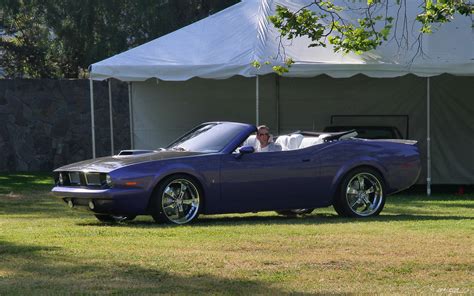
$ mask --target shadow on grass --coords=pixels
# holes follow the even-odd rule
[[[0,194],[7,194],[14,193],[16,194],[24,192],[33,191],[41,191],[45,192],[50,190],[53,186],[53,178],[51,173],[16,173],[12,174],[0,174]]]
[[[0,254],[2,261],[0,268],[0,291],[4,294],[27,295],[32,293],[37,294],[94,294],[98,293],[117,294],[169,294],[178,295],[201,294],[238,295],[270,294],[277,295],[311,295],[307,293],[288,292],[272,287],[271,284],[256,280],[238,279],[230,279],[207,274],[205,272],[189,276],[173,273],[168,270],[163,270],[158,261],[149,268],[133,264],[118,263],[111,260],[98,261],[66,255],[67,250],[55,247],[43,247],[31,245],[10,243],[0,238]],[[320,295],[332,294],[328,291]],[[151,257],[149,262],[155,261]],[[109,250],[113,253],[113,249]]]
[[[390,222],[419,221],[456,221],[465,220],[474,221],[474,216],[468,211],[474,204],[469,202],[474,200],[467,196],[456,196],[450,199],[445,197],[436,196],[432,197],[421,196],[415,196],[401,197],[397,196],[388,200],[386,207],[379,216],[367,218],[345,218],[338,216],[335,212],[315,213],[309,215],[293,217],[288,217],[276,215],[261,214],[257,213],[253,214],[205,215],[200,216],[192,225],[192,227],[225,226],[258,225],[314,225],[333,224],[356,223]],[[175,227],[175,225],[163,224],[158,224],[151,221],[139,221],[128,221],[123,223],[113,224],[118,227]],[[431,211],[425,209],[432,206],[431,201],[438,207],[445,207],[444,201],[449,202],[453,208],[455,204],[456,206],[465,210],[457,212],[451,209],[448,211]],[[91,222],[89,223],[79,223],[80,226],[96,226],[105,225],[110,226],[110,224],[102,224],[99,222]]]
[[[201,218],[196,221],[195,225],[199,226],[201,223],[207,225],[219,224],[223,225],[256,224],[316,224],[314,225],[323,224],[334,224],[355,223],[353,222],[362,223],[384,222],[403,221],[427,221],[450,220],[474,220],[472,217],[458,216],[443,216],[421,215],[409,215],[399,214],[397,215],[382,215],[377,217],[367,218],[345,218],[334,215],[313,215],[293,218],[289,217],[267,216],[237,217]]]
[[[0,194],[0,215],[28,215],[28,217],[46,218],[50,217],[53,218],[70,216],[71,212],[62,201],[49,195],[44,193],[44,191],[34,191],[24,194]]]
[[[460,216],[446,216],[424,215],[409,215],[403,214],[385,215],[369,218],[344,218],[336,215],[324,214],[309,215],[301,217],[264,216],[256,214],[253,216],[214,216],[202,216],[193,223],[191,227],[227,226],[263,225],[323,225],[334,224],[357,223],[391,222],[416,221],[451,221],[470,220],[474,221],[474,217]],[[113,226],[117,227],[138,228],[157,228],[178,227],[180,226],[169,224],[159,224],[152,221],[130,221],[113,224],[104,224],[106,223],[96,222],[77,223],[78,226],[104,226],[108,227]]]
[[[25,245],[18,245],[10,243],[5,242],[0,237],[0,257],[5,260],[8,260],[12,257],[34,257],[38,256],[38,253],[44,251],[54,251],[60,248],[50,247],[31,246]]]

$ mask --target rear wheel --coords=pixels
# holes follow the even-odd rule
[[[121,216],[107,215],[96,214],[94,215],[99,221],[107,223],[113,223],[126,221],[130,221],[136,218],[136,215]]]
[[[199,215],[202,200],[202,196],[200,188],[197,182],[187,175],[175,175],[169,177],[162,182],[153,196],[152,215],[156,222],[165,222],[177,224],[186,224],[196,220]]]
[[[385,194],[385,188],[382,176],[376,171],[370,168],[359,168],[352,171],[344,177],[340,187],[333,206],[339,215],[347,217],[366,217],[377,216],[382,210],[384,206],[386,197]]]

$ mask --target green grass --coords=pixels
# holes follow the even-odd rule
[[[197,294],[236,295],[259,294],[287,295],[294,294],[357,294],[366,293],[389,294],[474,294],[474,196],[437,195],[432,197],[402,195],[390,197],[382,214],[374,219],[340,219],[331,208],[316,210],[312,215],[296,218],[284,218],[269,212],[257,214],[201,216],[195,225],[179,227],[155,224],[150,217],[143,216],[132,222],[110,225],[101,224],[90,214],[71,210],[50,195],[51,179],[47,174],[0,175],[0,295],[103,294]]]

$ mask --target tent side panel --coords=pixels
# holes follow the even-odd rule
[[[200,123],[210,121],[235,121],[255,123],[255,79],[237,76],[224,80],[211,80],[196,78],[181,82],[174,82],[150,80],[145,82],[134,82],[133,93],[134,143],[136,149],[152,149],[165,146],[184,133]],[[272,98],[266,93],[271,93],[274,79],[265,77],[260,81],[261,97],[261,119],[266,120],[273,115],[273,109],[268,110],[267,106],[272,105]]]
[[[321,131],[325,127],[330,125],[332,115],[375,115],[372,117],[356,117],[335,119],[333,125],[367,125],[396,126],[405,138],[408,123],[408,137],[419,141],[419,145],[422,155],[423,170],[418,182],[426,183],[426,79],[411,75],[395,78],[371,78],[361,75],[350,78],[331,78],[327,76],[319,76],[307,79],[291,78],[285,78],[281,80],[280,86],[281,115],[280,119],[282,132],[289,132],[301,129]],[[388,115],[401,115],[393,117],[384,117]],[[409,116],[407,121],[405,115]]]
[[[320,76],[313,78],[280,78],[279,91],[276,90],[276,78],[272,75],[260,76],[260,123],[270,125],[274,134],[279,121],[281,134],[298,130],[321,130],[330,124],[332,115],[377,115],[376,117],[354,118],[334,122],[335,125],[390,125],[398,127],[405,137],[408,124],[408,137],[419,141],[423,168],[418,184],[426,184],[426,79],[411,75],[395,78],[384,79],[370,78],[360,75],[350,78],[336,79],[325,76]],[[193,79],[185,82],[161,82],[151,81],[134,83],[134,90],[133,100],[135,147],[145,149],[162,147],[197,124],[207,121],[230,121],[255,122],[255,78],[234,77],[226,80]],[[474,78],[445,75],[431,79],[432,109],[432,150],[433,184],[471,184],[474,177],[472,152],[474,145],[474,126],[472,118],[474,111],[473,94],[469,91]],[[383,117],[385,115],[402,115],[401,118]],[[275,98],[279,92],[279,107]],[[408,115],[408,122],[402,117]]]
[[[433,183],[438,184],[474,184],[474,96],[473,91],[474,77],[458,77],[450,75],[443,75],[431,78],[431,91],[432,127],[431,131],[432,149]]]

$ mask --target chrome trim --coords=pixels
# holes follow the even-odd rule
[[[94,185],[98,186],[102,185],[101,179],[100,177],[100,173],[84,173],[86,184],[87,185]],[[94,175],[95,176],[97,176],[98,182],[99,183],[88,180]]]
[[[68,173],[69,179],[69,183],[72,185],[81,185],[81,183],[80,172],[70,172]]]

